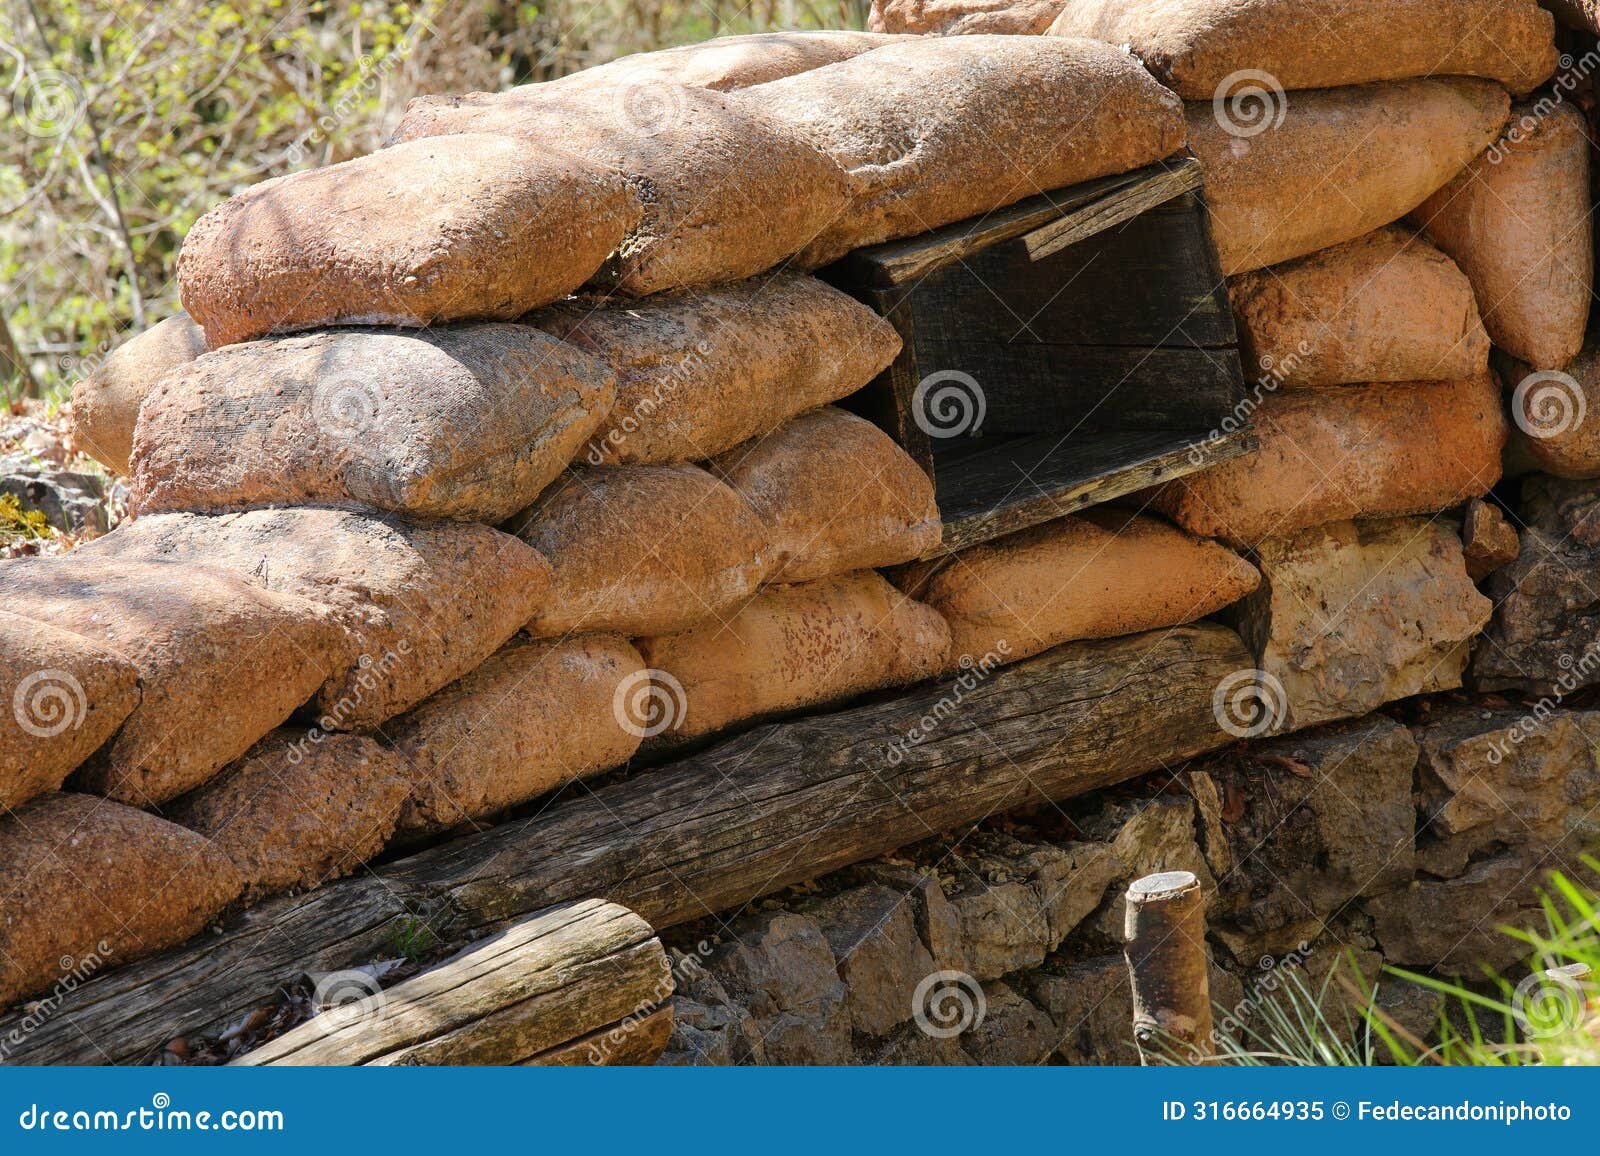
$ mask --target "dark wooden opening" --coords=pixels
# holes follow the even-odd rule
[[[891,320],[905,341],[900,357],[879,379],[846,403],[888,431],[933,476],[946,529],[937,556],[1207,467],[1254,447],[1248,431],[1232,428],[1245,389],[1231,309],[1206,221],[1199,161],[1183,153],[1147,168],[1034,197],[1017,205],[913,238],[858,250],[820,274]]]

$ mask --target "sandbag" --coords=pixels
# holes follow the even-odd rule
[[[1157,84],[1129,55],[1097,42],[1037,37],[974,36],[916,39],[880,48],[847,61],[744,90],[736,98],[776,118],[837,160],[855,180],[851,202],[797,259],[803,267],[822,265],[859,246],[912,235],[1014,203],[1028,196],[1154,163],[1181,148],[1185,136],[1180,101]]]
[[[129,561],[202,563],[231,570],[270,590],[300,596],[329,609],[344,632],[337,669],[316,695],[317,726],[325,731],[363,730],[378,726],[479,665],[531,618],[550,594],[550,563],[510,535],[473,523],[416,524],[334,509],[298,507],[217,515],[156,514],[126,522],[81,550],[85,554]]]
[[[1488,368],[1489,344],[1469,281],[1449,257],[1403,228],[1391,226],[1290,262],[1231,278],[1228,286],[1248,370],[1281,388],[1458,378],[1482,374]]]
[[[1224,274],[1232,275],[1283,262],[1357,237],[1404,216],[1452,178],[1499,135],[1509,113],[1509,98],[1500,86],[1484,80],[1446,78],[1297,93],[1286,102],[1281,125],[1247,136],[1209,103],[1187,106],[1189,145],[1203,163],[1211,228]]]
[[[72,438],[75,447],[120,475],[128,473],[133,434],[140,404],[158,377],[208,351],[204,332],[182,311],[131,338],[105,358],[90,375],[74,387],[71,397]]]
[[[655,51],[636,53],[547,83],[568,88],[620,84],[648,84],[659,81],[718,91],[731,91],[774,80],[847,59],[894,41],[894,37],[853,30],[811,30],[771,32],[718,37],[707,41]],[[523,86],[511,92],[530,93],[535,86]],[[640,93],[638,99],[649,99],[652,94]]]
[[[683,739],[709,733],[744,720],[833,702],[870,690],[913,683],[936,675],[944,666],[950,650],[950,631],[936,611],[899,593],[875,572],[864,571],[812,583],[767,587],[728,622],[712,621],[680,633],[638,640],[639,650],[652,674],[664,732]]]
[[[605,307],[588,300],[535,313],[529,320],[595,355],[617,373],[617,401],[579,458],[590,465],[702,461],[772,429],[794,414],[838,399],[866,385],[898,356],[902,342],[891,324],[849,296],[811,277],[776,274],[742,283],[654,298],[629,308]]]
[[[1234,603],[1255,589],[1260,576],[1251,564],[1218,543],[1196,539],[1157,519],[1118,510],[1092,509],[972,547],[948,558],[907,568],[896,579],[902,589],[932,606],[945,618],[952,632],[951,657],[963,665],[991,666],[1024,658],[1070,640],[1114,637],[1191,622]]]
[[[1496,381],[1488,374],[1460,380],[1289,391],[1266,396],[1254,415],[1253,429],[1260,442],[1259,450],[1161,486],[1153,495],[1152,506],[1190,532],[1244,547],[1332,521],[1434,512],[1487,492],[1499,478],[1506,426]]]
[[[203,329],[212,348],[273,334],[337,324],[422,326],[467,319],[506,320],[572,292],[593,274],[638,219],[639,211],[624,183],[602,166],[547,145],[536,150],[499,137],[475,136],[423,141],[320,169],[274,178],[238,194],[201,218],[188,232],[177,262],[182,305]]]
[[[228,571],[198,565],[120,561],[79,551],[62,556],[0,561],[0,584],[7,611],[90,638],[130,662],[139,674],[141,697],[111,742],[84,765],[73,780],[78,788],[137,806],[156,805],[204,783],[307,701],[327,679],[339,660],[342,633],[323,608],[296,596],[265,590]]]
[[[588,635],[559,641],[515,639],[475,671],[431,698],[387,729],[412,793],[399,821],[402,834],[442,830],[473,819],[481,819],[555,788],[628,761],[644,735],[621,705],[633,687],[645,681],[639,654],[624,640],[614,635]]]
[[[1557,64],[1552,17],[1533,0],[1367,0],[1355,4],[1345,0],[1069,0],[1049,30],[1052,35],[1085,36],[1129,47],[1161,81],[1187,99],[1208,101],[1232,88],[1224,83],[1241,73],[1270,76],[1282,89],[1315,89],[1430,76],[1470,76],[1494,79],[1516,92],[1528,92],[1550,77]]]
[[[110,737],[139,703],[138,674],[131,662],[86,637],[0,610],[0,812],[16,807],[34,796],[59,789],[69,773],[93,754]]]
[[[554,578],[551,593],[529,625],[531,636],[549,637],[588,632],[611,632],[631,636],[677,631],[704,619],[723,618],[757,589],[767,569],[767,538],[760,519],[737,493],[698,466],[682,465],[620,466],[573,470],[513,523],[519,536],[552,562]]]
[[[1560,371],[1539,371],[1524,363],[1496,356],[1508,397],[1508,408],[1511,420],[1507,462],[1527,467],[1514,472],[1533,470],[1567,479],[1591,479],[1600,477],[1600,346],[1592,341]]]
[[[875,31],[890,33],[960,35],[983,34],[1041,35],[1048,29],[1060,13],[1066,0],[872,0],[867,26]]]
[[[1573,105],[1557,104],[1546,111],[1532,102],[1515,105],[1506,135],[1412,213],[1410,220],[1460,265],[1474,288],[1488,333],[1499,348],[1540,370],[1562,369],[1582,348],[1591,301],[1594,262],[1589,183],[1590,148],[1584,117]]]
[[[837,164],[786,129],[718,92],[655,81],[642,86],[531,86],[511,93],[414,98],[392,139],[401,142],[458,133],[489,133],[516,139],[522,147],[567,149],[621,176],[643,213],[595,280],[630,297],[742,279],[776,266],[797,252],[842,210],[848,198],[847,179]]]
[[[304,731],[285,729],[273,732],[212,781],[162,808],[167,818],[206,837],[232,861],[243,883],[242,897],[247,904],[291,889],[309,889],[347,875],[378,853],[392,834],[402,807],[409,794],[409,784],[399,772],[396,756],[373,739],[351,735],[318,736]]]
[[[528,505],[570,460],[614,402],[614,375],[595,359],[529,326],[496,324],[418,332],[345,330],[253,342],[207,354],[163,377],[145,400],[135,438],[133,503],[139,511],[211,510],[300,503],[350,504],[417,517],[498,522]]]
[[[803,582],[860,569],[872,569],[908,562],[938,545],[943,530],[931,480],[908,454],[871,422],[829,405],[796,418],[764,436],[719,456],[709,466],[755,510],[771,542],[769,582]]]
[[[57,793],[41,797],[0,818],[0,878],[5,879],[5,901],[0,923],[0,1007],[60,985],[71,988],[113,968],[178,944],[200,932],[241,890],[241,880],[228,858],[204,837],[155,816],[89,796]]]

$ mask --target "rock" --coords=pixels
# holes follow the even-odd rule
[[[740,919],[732,928],[736,940],[718,947],[707,962],[707,969],[722,983],[728,994],[748,1011],[763,1042],[767,1063],[786,1065],[836,1065],[849,1063],[852,1054],[847,989],[838,977],[835,957],[816,922],[803,916],[780,911]]]
[[[1257,553],[1263,586],[1238,607],[1238,628],[1264,674],[1253,678],[1282,730],[1293,730],[1331,720],[1359,716],[1395,699],[1459,687],[1471,640],[1489,620],[1493,605],[1475,589],[1466,572],[1460,539],[1452,528],[1435,520],[1410,519],[1332,524],[1262,543]]]
[[[1460,876],[1473,856],[1491,847],[1589,846],[1600,836],[1600,753],[1594,736],[1600,733],[1600,714],[1553,709],[1543,703],[1530,713],[1511,708],[1488,710],[1463,706],[1434,716],[1417,732],[1420,749],[1418,766],[1419,866],[1430,874],[1443,877]]]
[[[1500,507],[1479,499],[1472,499],[1467,503],[1463,520],[1462,535],[1463,552],[1469,575],[1474,582],[1482,582],[1490,573],[1516,560],[1520,552],[1520,544],[1516,531],[1507,521]]]
[[[1600,648],[1596,648],[1600,603],[1593,578],[1600,566],[1600,484],[1534,476],[1524,480],[1519,558],[1490,574],[1486,591],[1495,604],[1494,616],[1473,659],[1474,682],[1483,690],[1516,690],[1533,695],[1564,695],[1600,681]]]
[[[835,956],[839,977],[848,987],[847,1003],[854,1031],[880,1037],[912,1017],[917,984],[938,968],[917,933],[912,907],[904,893],[879,885],[851,889],[841,894],[804,907],[805,914],[818,923]]]
[[[0,495],[12,494],[24,510],[39,510],[49,522],[57,531],[92,537],[105,533],[109,525],[104,482],[94,475],[67,471],[37,470],[0,473]]]
[[[965,863],[973,879],[960,881],[962,889],[950,898],[957,914],[968,970],[977,980],[988,980],[1036,966],[1100,905],[1108,886],[1126,867],[1108,844],[1074,843],[1061,847],[1043,844],[1027,844],[997,832],[978,832],[968,839],[969,856]]]
[[[1572,846],[1547,855],[1509,851],[1474,863],[1464,874],[1449,880],[1416,879],[1409,887],[1362,901],[1373,920],[1373,933],[1388,964],[1433,969],[1446,974],[1479,977],[1481,966],[1504,971],[1533,954],[1529,945],[1506,934],[1501,928],[1510,927],[1544,931],[1548,920],[1537,898],[1549,872],[1561,869],[1582,885],[1593,886],[1594,876],[1584,870],[1577,857],[1583,847]]]
[[[187,314],[180,312],[133,336],[112,352],[72,391],[72,439],[75,446],[119,474],[126,474],[139,407],[155,380],[166,372],[208,351],[203,331]]]
[[[673,1066],[729,1066],[739,1064],[763,1064],[767,1062],[761,1035],[750,1012],[733,999],[719,980],[693,957],[673,949],[674,973],[677,978],[677,991],[672,1000],[674,1017],[672,1037],[658,1063]]]
[[[989,1066],[1037,1065],[1043,1063],[1055,1048],[1059,1037],[1057,1026],[1051,1016],[1004,983],[992,982],[982,986],[987,1006],[984,1016],[961,1035],[962,1048],[979,1064]]]
[[[872,0],[868,24],[874,31],[888,33],[959,35],[986,34],[1041,35],[1060,13],[1067,0]]]
[[[897,37],[853,30],[804,30],[722,36],[698,43],[625,56],[546,83],[564,90],[616,84],[641,87],[665,82],[718,91],[734,91],[837,62],[896,41]],[[533,93],[539,86],[522,86],[512,92]]]
[[[914,1022],[901,1026],[885,1041],[872,1041],[858,1053],[857,1063],[879,1066],[972,1066],[976,1061],[963,1049],[961,1036],[932,1036]]]
[[[1354,899],[1407,885],[1413,873],[1414,808],[1411,793],[1418,746],[1404,727],[1380,714],[1254,745],[1211,769],[1241,814],[1225,827],[1239,866],[1221,881],[1221,895],[1212,916],[1212,928],[1241,962],[1252,962],[1261,954],[1278,955],[1319,936],[1328,920]]]
[[[1498,353],[1494,362],[1510,395],[1508,409],[1512,418],[1506,455],[1507,471],[1528,472],[1537,471],[1567,479],[1592,479],[1600,476],[1600,334],[1594,335],[1571,360],[1562,364],[1559,371],[1540,371],[1523,362]]]
[[[965,951],[961,936],[960,915],[947,898],[937,879],[922,874],[914,869],[885,863],[869,863],[854,869],[860,877],[895,889],[904,895],[911,906],[919,937],[939,970],[968,970]]]

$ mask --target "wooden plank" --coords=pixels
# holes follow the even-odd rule
[[[1199,161],[1187,152],[1143,168],[1035,196],[1011,206],[909,238],[859,249],[825,271],[822,276],[837,284],[851,283],[886,288],[907,285],[998,243],[1045,229],[1052,230],[1035,243],[1044,248],[1060,236],[1087,235],[1097,228],[1107,228],[1200,185],[1202,175]]]
[[[1139,346],[1083,346],[968,343],[947,352],[942,343],[923,348],[919,363],[932,367],[961,366],[982,391],[984,410],[982,432],[987,435],[1059,434],[1092,430],[1196,430],[1216,427],[1235,408],[1242,367],[1236,349],[1191,349]],[[934,462],[939,462],[950,438],[933,442]]]
[[[623,907],[589,898],[543,911],[463,950],[437,966],[378,994],[352,1015],[336,1009],[316,1017],[234,1062],[239,1066],[512,1064],[530,1059],[614,1025],[626,1017],[647,1014],[671,996],[673,985],[669,959],[648,923]]]
[[[1198,755],[1232,741],[1212,715],[1213,689],[1224,676],[1254,664],[1238,635],[1217,625],[1197,625],[1122,639],[1068,644],[1001,670],[962,695],[961,709],[947,716],[948,687],[932,684],[842,711],[763,726],[695,756],[595,789],[584,789],[531,820],[507,823],[300,896],[279,898],[229,920],[224,929],[71,990],[45,1023],[26,1031],[20,1012],[0,1020],[9,1063],[146,1063],[167,1039],[210,1031],[270,999],[275,988],[307,970],[335,970],[383,957],[397,932],[423,921],[447,942],[469,942],[551,906],[598,895],[628,907],[659,929],[710,913],[726,913],[791,884],[1009,809],[1083,793]],[[944,723],[919,744],[904,737],[937,707]],[[887,757],[891,742],[904,748],[896,762]]]
[[[1081,439],[1052,435],[1000,440],[994,447],[937,464],[938,503],[944,520],[943,541],[923,558],[936,558],[1206,468],[1256,449],[1256,437],[1245,429],[1210,440],[1207,433],[1142,432],[1103,434]]]

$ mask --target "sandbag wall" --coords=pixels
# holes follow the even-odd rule
[[[639,749],[938,675],[961,664],[942,616],[879,576],[937,546],[941,523],[929,480],[882,431],[832,404],[868,384],[900,351],[893,326],[806,272],[862,244],[911,235],[1044,191],[1152,163],[1183,145],[1181,105],[1126,55],[1092,42],[1005,37],[961,42],[829,33],[746,38],[641,58],[543,87],[418,101],[380,154],[262,183],[214,209],[189,232],[178,267],[185,311],[120,349],[74,396],[80,445],[132,479],[134,519],[70,555],[0,563],[0,674],[16,705],[0,734],[1,1005],[50,987],[68,957],[113,966],[190,937],[228,908],[345,875],[385,848],[482,822],[556,787],[627,762]],[[1046,136],[1061,146],[1026,169],[1011,162],[1018,144]]]

